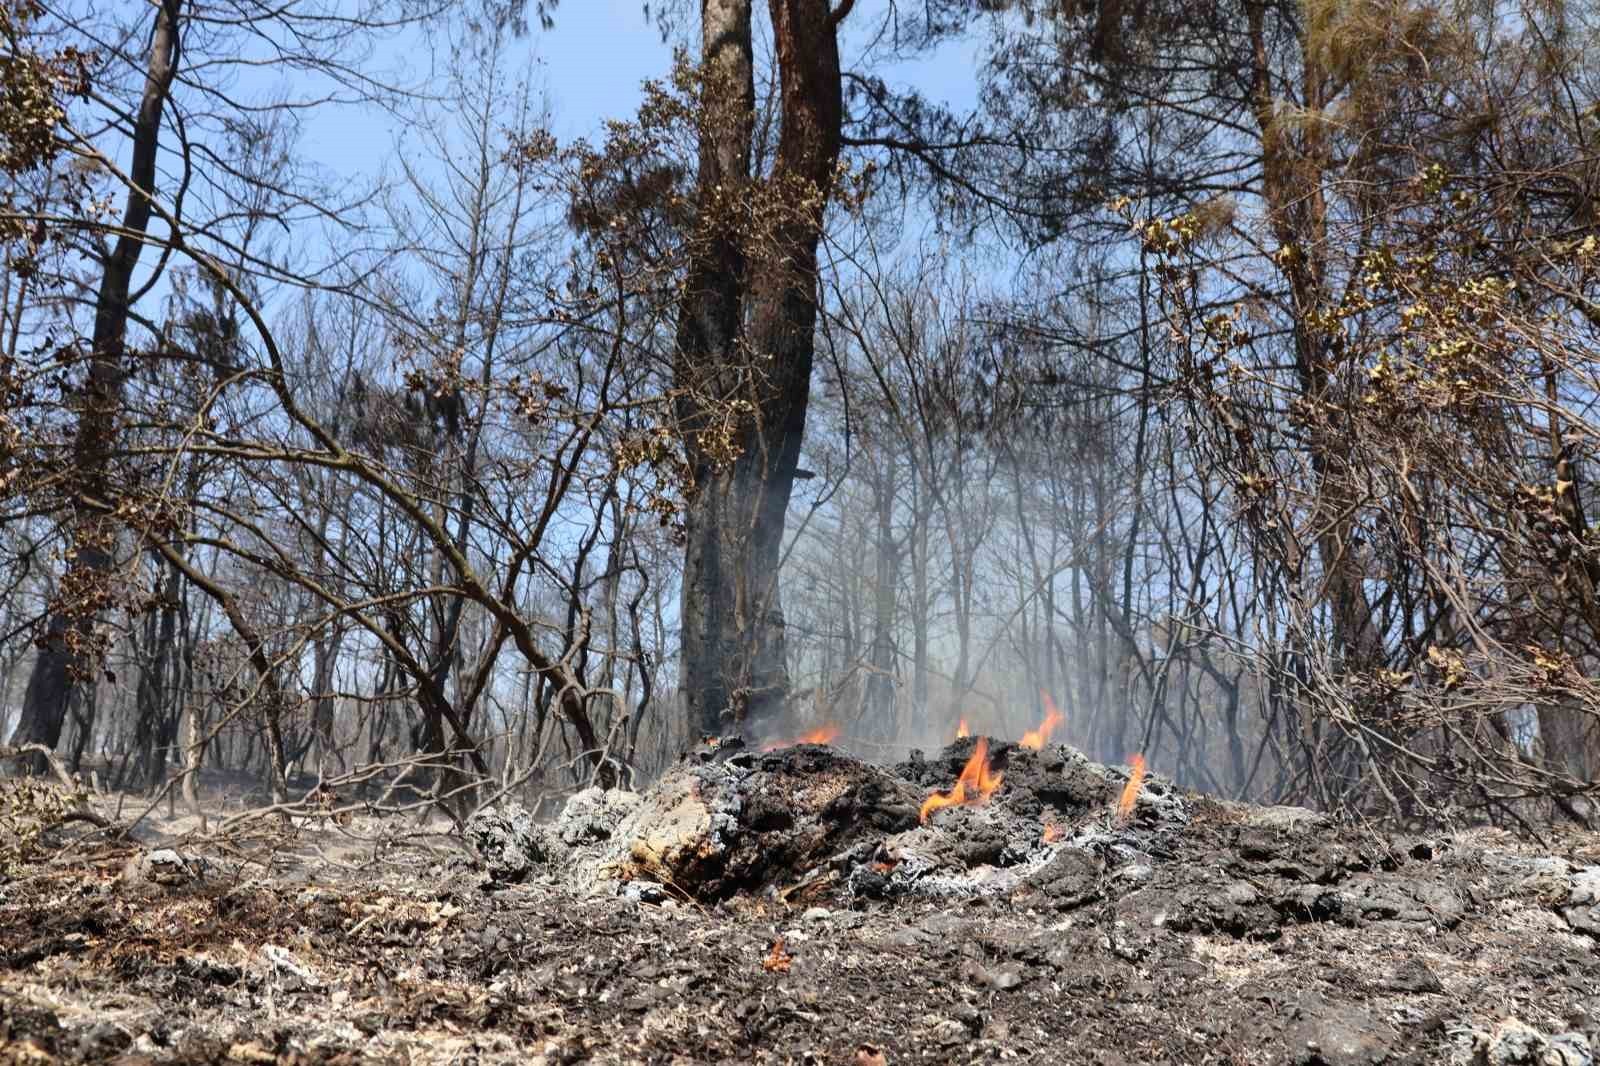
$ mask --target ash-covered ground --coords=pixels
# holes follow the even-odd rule
[[[0,1060],[23,1062],[943,1063],[1590,1064],[1600,1040],[1600,837],[1555,830],[1538,844],[1489,829],[1405,837],[1337,826],[1299,809],[1238,807],[1182,794],[1153,774],[1123,817],[1116,811],[1129,771],[1095,765],[1070,748],[993,745],[991,770],[1005,779],[985,804],[918,814],[929,793],[949,793],[977,744],[966,740],[931,758],[882,769],[815,745],[760,754],[730,744],[694,753],[642,796],[581,793],[556,822],[536,826],[512,808],[476,820],[463,841],[371,819],[257,828],[254,839],[103,848],[85,855],[58,829],[59,860],[37,860],[0,883]]]

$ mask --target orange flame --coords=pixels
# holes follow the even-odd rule
[[[840,735],[840,729],[831,722],[803,735],[798,739],[797,743],[829,744]]]
[[[784,937],[779,936],[774,942],[768,955],[762,961],[763,968],[769,972],[780,973],[788,973],[791,967],[793,956],[788,953],[785,947]]]
[[[766,752],[800,744],[828,744],[834,741],[840,734],[840,729],[832,723],[828,723],[796,738],[771,742],[763,746],[762,751]]]
[[[1038,729],[1025,732],[1019,743],[1020,747],[1038,750],[1042,748],[1056,728],[1064,722],[1064,717],[1048,694],[1042,691],[1040,692],[1046,712],[1045,717]]]
[[[935,792],[929,795],[922,805],[919,814],[920,821],[925,824],[934,812],[947,806],[964,805],[978,806],[985,804],[1002,783],[1003,774],[991,772],[987,756],[987,738],[980,737],[977,741],[972,755],[964,767],[953,789],[947,793]]]
[[[964,738],[970,736],[970,729],[967,721],[964,717],[959,720],[956,736],[957,739]]]
[[[1131,771],[1119,798],[1116,810],[1116,818],[1119,823],[1126,823],[1131,815],[1142,786],[1146,769],[1145,757],[1141,754],[1135,754],[1128,759]]]

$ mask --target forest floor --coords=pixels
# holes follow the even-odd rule
[[[1600,836],[1562,832],[1534,845],[1492,830],[1399,839],[1330,826],[1254,835],[1221,807],[1198,813],[1155,877],[1067,903],[1037,893],[942,902],[911,899],[790,908],[747,896],[710,906],[683,900],[649,904],[544,885],[492,885],[453,838],[375,819],[285,827],[266,821],[225,841],[184,841],[180,822],[156,827],[141,844],[60,850],[0,877],[0,1061],[35,1063],[835,1063],[1330,1064],[1479,1063],[1580,1066],[1600,1045]]]

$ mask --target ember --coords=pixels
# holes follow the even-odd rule
[[[964,767],[953,789],[947,793],[935,792],[929,795],[922,805],[919,814],[920,821],[925,824],[934,812],[945,807],[961,805],[980,806],[987,802],[1003,781],[1003,774],[993,773],[990,768],[987,755],[988,738],[980,737],[977,741],[972,755]]]
[[[1040,691],[1046,712],[1045,717],[1038,729],[1027,731],[1018,743],[1020,747],[1036,750],[1042,749],[1055,729],[1064,721],[1064,717],[1048,694]]]
[[[762,962],[763,969],[775,973],[788,973],[791,967],[793,956],[786,952],[784,938],[778,937],[772,945],[769,953]]]
[[[1119,823],[1125,823],[1130,817],[1142,787],[1146,767],[1144,756],[1136,753],[1129,760],[1131,771],[1119,798],[1116,811],[1116,818]]]
[[[1044,825],[1041,842],[1045,844],[1056,843],[1065,837],[1065,827],[1056,821],[1047,821]]]
[[[830,744],[840,735],[840,729],[831,722],[796,738],[770,742],[763,747],[762,751],[766,752],[801,744]]]

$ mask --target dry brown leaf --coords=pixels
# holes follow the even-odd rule
[[[855,1062],[856,1066],[887,1066],[887,1059],[881,1048],[867,1043],[859,1044],[856,1050]]]

